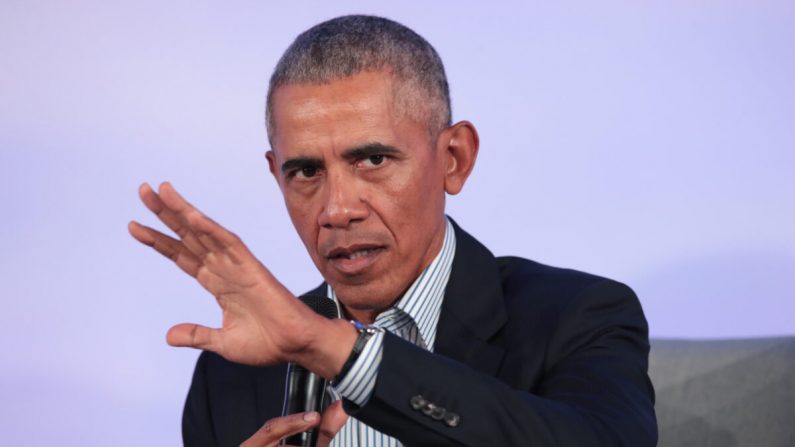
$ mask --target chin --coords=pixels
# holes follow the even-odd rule
[[[364,283],[362,284],[332,284],[338,298],[346,307],[363,311],[370,311],[374,310],[379,311],[383,310],[391,306],[399,297],[400,293],[385,293],[386,285],[375,283]]]

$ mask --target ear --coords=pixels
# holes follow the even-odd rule
[[[444,158],[445,168],[445,191],[449,194],[454,195],[459,193],[463,187],[474,166],[477,157],[479,146],[479,137],[473,124],[467,121],[460,121],[441,132],[437,141],[437,149]]]
[[[281,187],[279,180],[277,165],[275,157],[273,150],[270,150],[266,152],[265,156],[267,160],[270,171],[277,183]]]

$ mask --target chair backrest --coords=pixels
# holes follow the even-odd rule
[[[795,337],[724,340],[694,340],[652,339],[649,372],[656,391],[656,409],[659,426],[659,447],[708,446],[782,446],[795,447]]]

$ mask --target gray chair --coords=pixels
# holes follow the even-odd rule
[[[656,391],[656,409],[659,426],[659,447],[709,446],[722,447],[745,446],[795,447],[795,337],[725,340],[692,340],[652,339],[649,372]]]

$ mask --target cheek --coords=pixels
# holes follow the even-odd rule
[[[317,222],[312,211],[311,202],[300,197],[291,197],[285,196],[285,202],[287,210],[294,227],[307,248],[313,246],[317,236],[316,225]]]
[[[373,208],[377,207],[386,225],[390,227],[397,237],[403,237],[410,236],[410,239],[422,239],[429,233],[428,226],[434,225],[443,212],[444,202],[444,187],[443,178],[431,169],[406,169],[390,178],[373,190],[373,195],[378,197],[373,203]]]
[[[428,160],[424,165],[412,170],[407,170],[403,175],[396,177],[393,187],[392,196],[403,211],[415,215],[426,215],[437,211],[437,207],[444,194],[444,185],[443,178],[436,170],[432,160]]]

